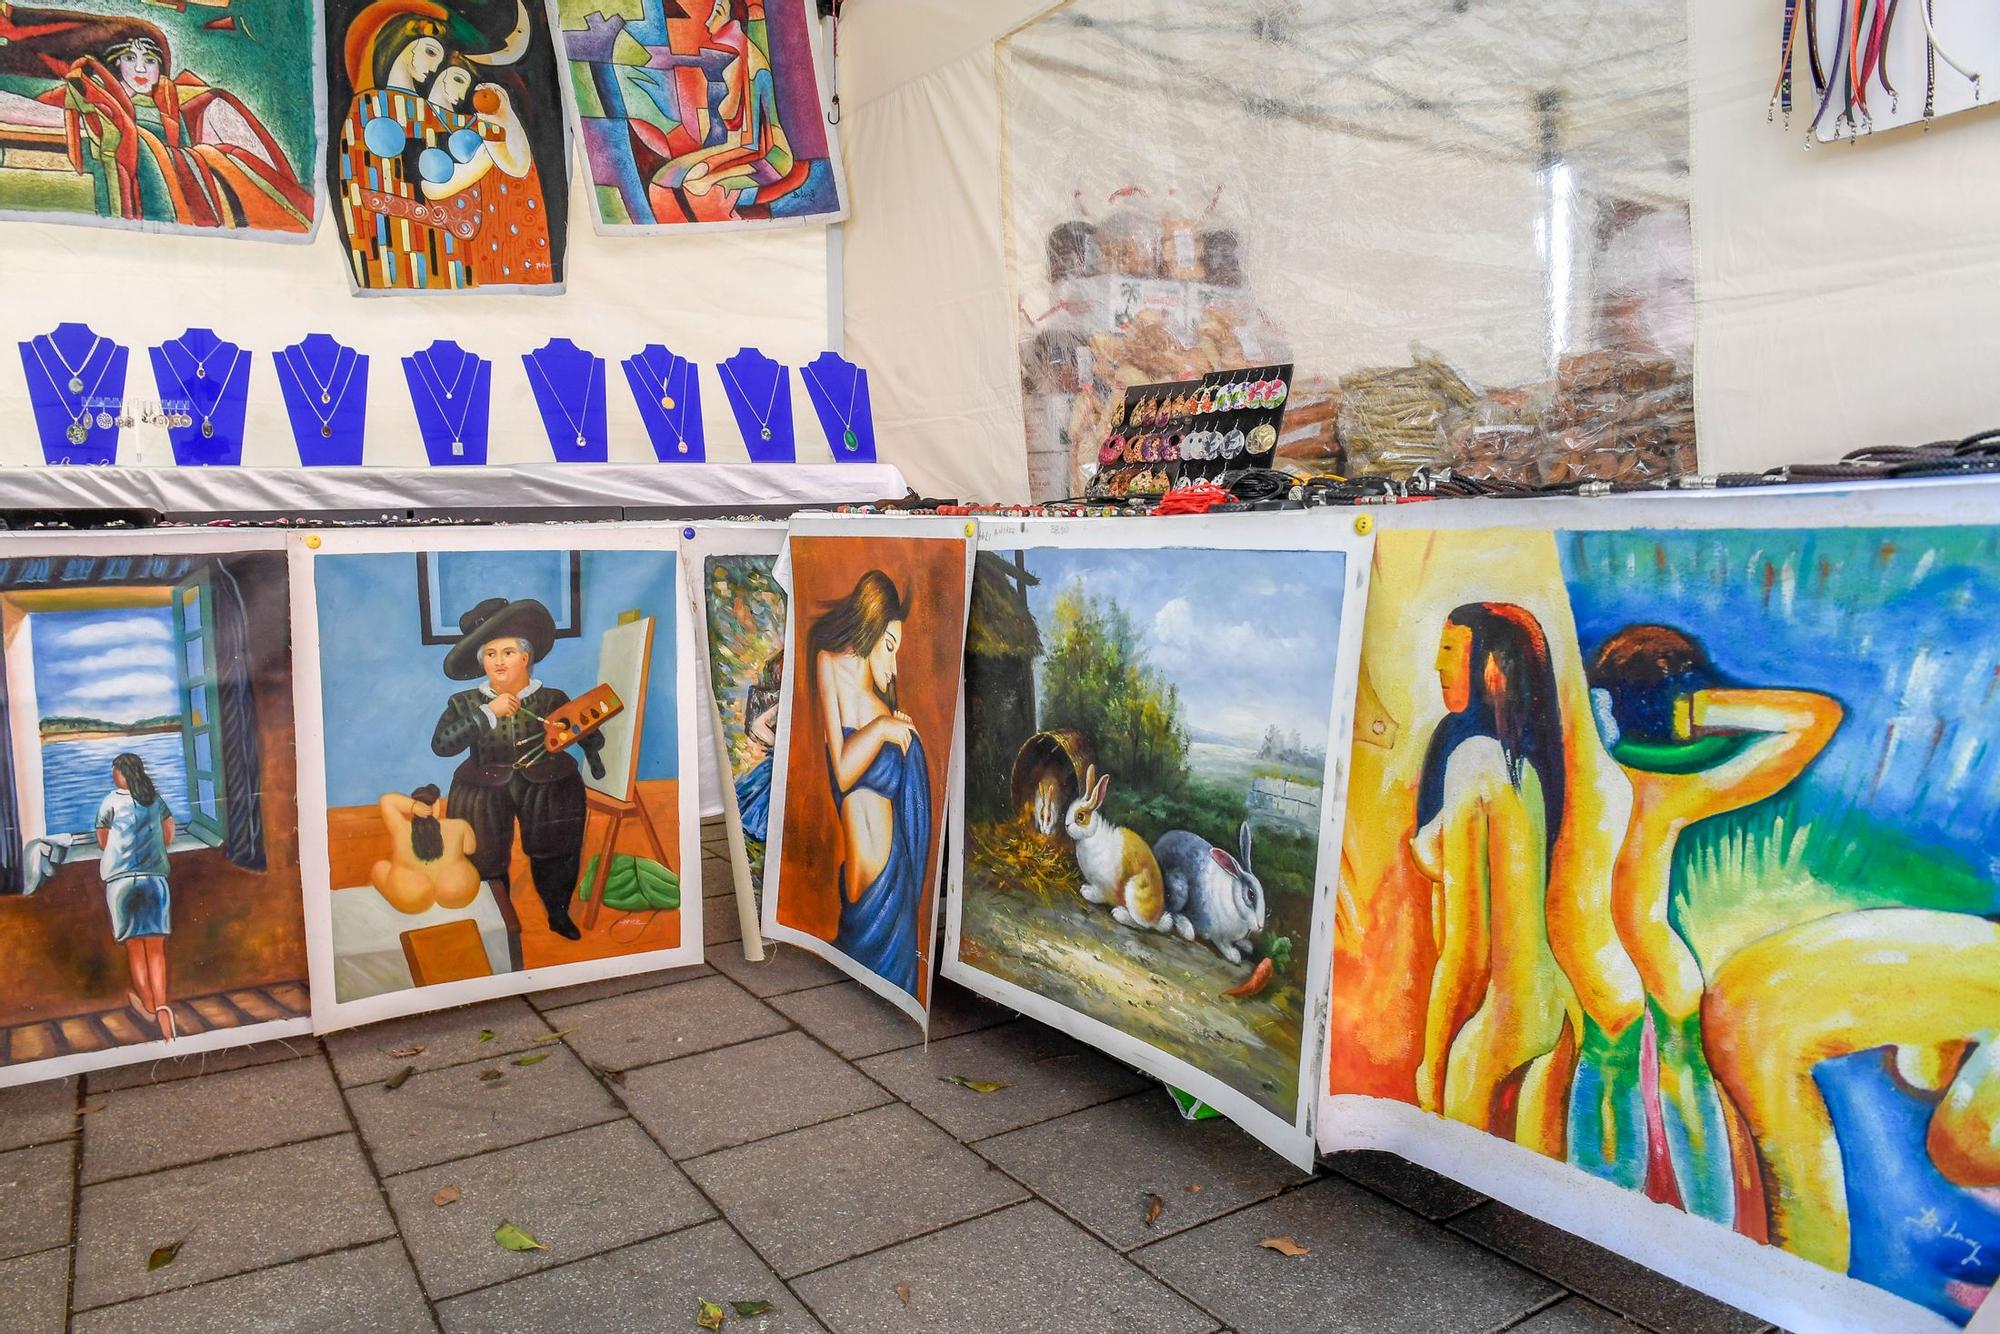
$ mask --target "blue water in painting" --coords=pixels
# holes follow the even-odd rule
[[[127,751],[140,755],[158,790],[166,799],[178,825],[185,827],[191,817],[182,736],[177,732],[141,736],[50,742],[41,745],[46,829],[51,834],[90,832],[94,828],[96,813],[105,796],[113,790],[112,760]]]

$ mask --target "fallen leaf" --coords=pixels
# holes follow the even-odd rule
[[[147,1264],[148,1273],[156,1271],[174,1262],[184,1243],[184,1238],[156,1248],[150,1253]]]
[[[447,1186],[435,1191],[432,1198],[434,1206],[441,1208],[446,1207],[462,1199],[462,1193],[460,1189],[454,1186]]]
[[[480,1072],[477,1079],[481,1082],[491,1082],[504,1078],[504,1072],[495,1068],[490,1068]]]
[[[478,1041],[482,1043],[490,1042],[496,1040],[496,1035],[494,1031],[490,1029],[482,1029],[478,1036]]]
[[[520,1067],[532,1066],[547,1059],[548,1053],[533,1053],[516,1058],[511,1064]]]
[[[943,1082],[950,1083],[980,1094],[992,1094],[1012,1086],[1006,1082],[974,1080],[962,1075],[940,1077]]]
[[[542,1035],[533,1039],[531,1045],[540,1046],[558,1042],[563,1038],[575,1032],[576,1028],[570,1028]]]
[[[1189,1184],[1183,1187],[1186,1193],[1194,1194],[1201,1193],[1205,1187],[1199,1184]]]
[[[605,1070],[598,1072],[612,1084],[623,1087],[626,1082],[626,1072],[622,1070]]]
[[[700,1299],[696,1323],[699,1327],[709,1330],[721,1330],[726,1315],[720,1305],[705,1299]]]
[[[423,1053],[425,1049],[422,1045],[411,1045],[389,1051],[387,1054],[393,1058],[400,1059],[408,1059],[413,1058]]]
[[[103,1103],[98,1103],[79,1108],[77,1115],[84,1116],[95,1114],[104,1110],[107,1104]]]
[[[1149,1192],[1142,1197],[1147,1202],[1143,1220],[1148,1227],[1155,1224],[1163,1212],[1165,1202],[1159,1195]]]
[[[414,1066],[405,1066],[390,1077],[386,1082],[386,1088],[392,1091],[400,1088],[415,1072]]]
[[[911,1286],[906,1282],[899,1282],[894,1285],[894,1289],[902,1304],[906,1306],[911,1302]]]
[[[731,1301],[730,1306],[740,1318],[750,1318],[764,1314],[774,1309],[771,1302],[762,1299],[747,1301]]]
[[[1301,1245],[1289,1236],[1264,1238],[1258,1245],[1262,1248],[1271,1249],[1287,1257],[1296,1258],[1309,1254],[1309,1248]]]
[[[508,1222],[503,1221],[496,1229],[493,1235],[496,1242],[505,1249],[517,1252],[545,1249],[543,1245],[523,1230]]]

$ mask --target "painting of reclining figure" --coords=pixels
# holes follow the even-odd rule
[[[413,550],[407,537],[334,534],[313,561],[327,817],[329,992],[322,1007],[344,1022],[699,959],[699,924],[683,906],[684,842],[681,616],[677,551],[525,547],[503,551],[446,544]]]
[[[0,639],[4,639],[4,677],[0,683],[0,1085],[137,1061],[178,1057],[303,1032],[308,1026],[306,943],[302,920],[287,572],[281,538],[154,535],[144,539],[15,539],[0,566]]]
[[[1366,640],[1335,967],[1331,1091],[1411,1103],[1965,1323],[2000,1274],[2000,802],[1992,751],[2000,721],[2000,644],[1989,615],[2000,586],[2000,542],[1993,529],[1946,528],[1567,532],[1505,530],[1384,534]],[[1333,1129],[1361,1114],[1343,1097],[1321,1122]]]

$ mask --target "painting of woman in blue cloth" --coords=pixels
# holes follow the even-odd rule
[[[171,926],[168,849],[175,837],[175,820],[170,807],[154,783],[139,754],[121,753],[112,761],[112,788],[100,805],[95,822],[96,838],[102,852],[99,864],[115,939],[126,946],[132,984],[126,995],[130,1009],[145,1024],[156,1028],[163,1039],[171,1042],[177,1033],[167,991],[165,945]]]

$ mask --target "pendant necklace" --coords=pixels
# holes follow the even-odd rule
[[[51,387],[65,383],[57,380],[42,352],[42,344],[46,343],[57,359],[71,373],[67,383],[70,393],[76,395],[75,413],[65,431],[65,438],[73,445],[81,446],[88,441],[93,416],[87,404],[97,394],[116,359],[115,354],[107,360],[94,385],[86,395],[81,371],[87,368],[90,359],[88,354],[79,366],[70,368],[50,338],[45,336],[30,344]],[[101,341],[101,336],[91,349],[92,355]],[[65,415],[69,416],[70,405],[64,404]]]
[[[360,353],[353,352],[338,395],[331,392],[332,381],[338,375],[340,354],[338,352],[327,381],[322,385],[301,351],[294,351],[292,360],[279,353],[278,363],[288,369],[301,395],[307,398],[309,408],[320,422],[322,438],[331,438],[333,434],[332,420],[343,404],[360,360]],[[317,389],[319,404],[329,409],[323,412],[310,404],[311,396],[307,389],[308,376]]]
[[[550,397],[574,432],[576,446],[580,449],[589,448],[589,443],[585,431],[562,401],[551,378],[536,356],[530,355],[527,359],[547,387]],[[581,406],[584,417],[588,419],[591,397],[600,363],[599,359],[593,356]]]
[[[453,400],[464,379],[468,365],[477,366],[477,358],[471,353],[462,351],[462,359],[458,373],[449,389],[445,389],[443,380],[437,369],[435,354],[427,350],[415,355],[421,358],[437,388],[443,391],[446,400]]]
[[[756,416],[760,429],[761,439],[768,442],[773,439],[773,433],[769,420],[775,410],[776,399],[783,379],[783,368],[779,367],[773,379],[770,400],[764,413],[757,416],[739,379],[726,362],[719,364],[722,371],[729,377],[746,409]]]
[[[690,451],[685,435],[686,408],[682,407],[674,416],[665,416],[676,409],[693,363],[676,355],[672,357],[668,372],[664,376],[655,373],[642,354],[633,361],[652,381],[651,387],[663,411],[663,420],[675,434],[677,453],[686,454]],[[668,381],[678,375],[678,389],[669,387]]]
[[[849,453],[858,451],[859,439],[853,425],[853,412],[865,372],[856,367],[845,411],[835,410],[835,414],[843,427],[842,444]],[[803,373],[809,378],[825,400],[829,409],[833,410],[833,397],[821,376],[815,374],[813,366],[809,364],[803,368]]]
[[[205,438],[212,438],[217,434],[212,418],[227,397],[229,386],[243,357],[243,349],[238,347],[228,369],[223,376],[220,385],[210,406],[201,414],[200,433]],[[194,397],[178,369],[173,367],[171,360],[163,358],[179,384],[191,407],[196,406]]]
[[[454,456],[464,455],[463,437],[465,425],[469,415],[473,395],[469,394],[466,404],[461,408],[459,420],[455,426],[450,423],[437,395],[443,381],[436,374],[434,366],[429,366],[430,379],[420,373],[418,380],[431,398],[440,423],[451,428],[451,451]],[[465,360],[474,366],[473,389],[476,394],[479,361],[468,352]],[[456,381],[452,389],[444,391],[447,400],[454,397],[458,385]],[[419,360],[420,367],[428,366],[428,360]],[[465,363],[461,363],[461,381],[463,377]],[[435,389],[430,382],[433,378],[438,382]]]
[[[197,357],[187,345],[184,336],[180,339],[173,340],[174,345],[179,347],[183,354],[195,363],[195,374],[197,379],[206,379],[206,362],[214,356],[225,343],[218,341],[205,356]]]

